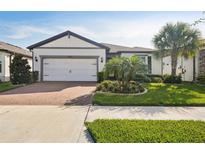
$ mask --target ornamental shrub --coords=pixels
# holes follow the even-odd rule
[[[22,55],[16,54],[13,59],[10,65],[10,79],[13,85],[14,84],[27,84],[31,82],[31,73],[30,69],[31,69],[30,65],[28,64],[28,60],[23,57]]]
[[[165,75],[164,78],[164,83],[177,83],[178,84],[182,83],[182,79],[180,75],[177,76],[173,75]]]

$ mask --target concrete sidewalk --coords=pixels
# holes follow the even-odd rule
[[[64,142],[81,143],[88,143],[93,142],[86,129],[84,125],[84,120],[88,121],[92,121],[96,119],[108,119],[106,118],[113,119],[158,119],[162,120],[166,119],[179,120],[183,119],[190,120],[205,120],[205,107],[118,107],[96,106],[91,106],[89,110],[89,106],[45,106],[39,105],[31,106],[27,106],[19,105],[21,106],[12,105],[8,106],[0,105],[0,142],[12,142],[16,143],[23,142],[56,142],[60,143]]]
[[[103,106],[92,106],[90,109],[88,116],[86,120],[87,121],[92,121],[96,119],[143,119],[172,120],[205,120],[205,107],[121,107]]]
[[[35,142],[52,143],[56,142],[58,143],[69,142],[73,143],[80,142],[90,142],[89,137],[84,130],[84,121],[88,110],[88,106],[22,106],[24,105],[18,106],[13,105],[9,106],[0,106],[0,143],[4,142],[5,143],[11,142],[14,143],[25,143],[31,142],[31,143]]]

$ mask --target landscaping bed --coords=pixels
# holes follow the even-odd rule
[[[100,119],[102,120],[96,120],[93,122],[87,122],[86,125],[94,141],[100,143],[205,143],[205,122],[200,121],[184,120],[177,121],[171,120],[106,120]]]
[[[1,83],[0,84],[0,92],[2,92],[12,89],[19,87],[19,85],[14,85],[10,82],[3,82]]]
[[[205,106],[205,87],[200,85],[187,83],[181,84],[175,84],[153,83],[149,83],[151,84],[147,84],[143,85],[148,89],[148,92],[142,95],[123,95],[112,93],[100,93],[96,92],[93,97],[92,101],[94,105],[115,106]]]

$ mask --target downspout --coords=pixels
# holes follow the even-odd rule
[[[34,59],[34,54],[32,50],[30,48],[30,52],[32,52],[32,71],[34,71],[34,62],[33,57]]]
[[[9,79],[11,82],[11,67],[10,69],[11,64],[11,60],[12,54],[10,54],[9,57]]]
[[[185,81],[185,73],[187,73],[183,71],[184,69],[184,57],[181,56],[181,75],[184,81]]]
[[[196,57],[194,55],[193,60],[193,82],[197,81],[196,80]]]
[[[161,57],[161,75],[163,75],[163,57]]]

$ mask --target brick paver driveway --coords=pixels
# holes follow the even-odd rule
[[[42,83],[37,83],[25,86],[26,87],[21,87],[1,93],[0,94],[0,105],[61,105],[68,104],[72,103],[81,105],[90,103],[91,94],[95,89],[95,87],[96,83],[86,82],[40,82]]]

